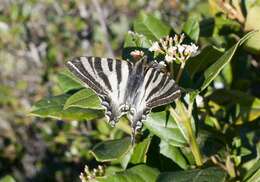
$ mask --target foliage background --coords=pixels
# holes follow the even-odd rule
[[[34,117],[29,115],[33,104],[45,97],[59,95],[69,90],[66,74],[62,70],[67,59],[71,57],[82,55],[109,56],[122,57],[122,50],[128,30],[133,29],[133,23],[141,12],[150,13],[155,17],[166,22],[177,32],[181,32],[184,23],[192,17],[196,20],[200,29],[198,43],[201,50],[209,45],[216,46],[205,51],[208,55],[202,54],[196,59],[206,61],[205,65],[209,65],[210,60],[215,60],[249,31],[259,29],[256,24],[258,15],[257,10],[252,10],[250,21],[232,17],[229,13],[225,11],[213,1],[190,1],[162,0],[148,1],[143,0],[125,1],[116,0],[106,1],[85,0],[69,1],[1,0],[0,5],[0,131],[0,177],[12,181],[7,175],[11,176],[18,181],[79,181],[79,174],[87,163],[91,170],[100,163],[89,152],[97,142],[120,138],[130,131],[125,121],[118,128],[112,129],[101,119],[91,122],[86,121],[78,122],[73,113],[59,118],[56,112],[56,119]],[[200,136],[205,136],[208,143],[204,143],[203,154],[208,158],[215,156],[218,165],[225,166],[230,179],[243,179],[253,181],[259,174],[259,162],[255,164],[259,157],[259,104],[254,108],[245,106],[243,98],[259,99],[259,46],[258,39],[252,43],[242,47],[211,85],[209,89],[199,94],[204,98],[207,105],[197,110],[204,119],[198,127],[204,129]],[[160,166],[156,166],[156,162],[148,160],[149,166],[158,168],[161,172],[182,170],[186,165],[195,166],[191,159],[186,158],[184,163],[177,159],[177,163],[166,164],[167,158],[174,158],[161,150]],[[249,16],[250,8],[259,6],[259,1],[253,1],[242,2],[243,14]],[[253,118],[238,119],[245,110],[254,112]],[[113,171],[121,169],[120,164],[111,162],[105,164],[112,167],[106,169]],[[218,143],[226,142],[223,150],[216,150]],[[159,140],[155,137],[152,147],[158,147]],[[183,88],[189,83],[182,81]],[[202,62],[201,71],[206,70]],[[84,115],[77,114],[79,120]],[[203,137],[198,137],[198,141],[203,141]],[[46,113],[36,113],[41,116]],[[237,119],[240,124],[236,125]]]

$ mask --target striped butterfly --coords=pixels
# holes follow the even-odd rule
[[[151,111],[152,108],[170,103],[181,96],[181,92],[175,81],[166,74],[153,67],[148,65],[146,57],[144,57],[135,63],[123,60],[107,58],[91,57],[78,57],[68,61],[67,65],[70,71],[84,83],[84,86],[91,88],[99,97],[101,101],[101,105],[105,108],[105,114],[110,124],[114,126],[118,120],[122,115],[126,114],[131,122],[132,130],[132,142],[134,141],[135,133],[142,127],[142,123],[146,118],[147,114]]]

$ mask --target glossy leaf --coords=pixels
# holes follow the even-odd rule
[[[245,24],[245,30],[248,31],[256,30],[260,30],[260,26],[259,23],[255,23],[259,21],[260,17],[260,6],[253,6],[253,7],[249,9],[246,19]]]
[[[252,6],[254,7],[250,8],[246,17],[245,24],[245,30],[248,31],[256,30],[260,30],[260,26],[259,23],[255,23],[259,21],[260,17],[260,6]],[[260,47],[259,43],[260,39],[260,32],[258,31],[257,33],[245,42],[245,48],[250,52],[254,54],[260,54]]]
[[[171,145],[163,140],[161,140],[160,145],[160,153],[165,156],[171,159],[172,160],[177,164],[183,169],[187,169],[188,167],[187,160],[186,162],[185,158],[179,148]]]
[[[174,181],[179,182],[203,182],[201,181],[210,182],[224,182],[226,178],[226,173],[221,169],[217,167],[209,167],[211,168],[201,169],[189,170],[185,171],[169,172],[165,172],[160,174],[157,180],[159,182],[170,182]]]
[[[124,170],[127,169],[128,164],[130,163],[131,157],[133,153],[133,149],[134,151],[133,147],[130,147],[130,148],[123,156],[118,159],[119,163],[120,161],[121,166]]]
[[[134,31],[138,33],[142,34],[152,41],[155,41],[161,38],[170,34],[171,28],[163,22],[155,17],[149,14],[142,12],[139,16],[134,22]]]
[[[248,170],[243,179],[243,181],[251,182],[258,181],[260,180],[260,161],[258,161],[260,160],[256,161],[256,163]]]
[[[260,39],[260,31],[257,32],[257,33],[250,38],[245,42],[244,48],[251,53],[259,55],[260,53],[260,43],[259,45]]]
[[[72,107],[66,110],[63,110],[64,105],[66,101],[69,97],[69,95],[58,95],[60,96],[55,96],[48,98],[46,98],[35,103],[30,114],[40,117],[48,117],[58,119],[74,119],[79,120],[83,119],[90,120],[103,116],[103,112],[101,111],[94,110],[90,109],[85,109]]]
[[[58,76],[58,81],[59,85],[63,91],[64,92],[66,93],[67,92],[74,89],[78,89],[83,87],[80,83],[79,79],[74,76],[69,70],[65,69],[65,70],[59,73]]]
[[[91,151],[92,155],[93,154],[97,161],[103,162],[108,161],[116,160],[118,159],[128,152],[132,146],[131,143],[131,141],[129,137],[125,137],[127,138],[112,140],[99,143],[96,145],[94,147]]]
[[[150,41],[144,36],[140,34],[132,33],[128,33],[125,38],[124,43],[124,48],[128,47],[137,48],[148,48],[152,45]]]
[[[257,98],[240,91],[234,90],[228,90],[220,89],[215,91],[210,95],[207,98],[219,104],[224,106],[238,104],[240,109],[240,117],[236,123],[237,124],[242,124],[244,119],[244,121],[252,121],[260,117],[260,99]]]
[[[212,64],[221,56],[221,52],[217,49],[211,46],[206,46],[201,52],[201,53],[194,57],[188,60],[187,66],[186,66],[189,73],[190,78],[193,79],[195,75],[196,74],[201,72],[208,68],[208,66]]]
[[[135,145],[128,150],[126,154],[122,156],[119,160],[121,165],[123,169],[126,169],[128,164],[130,163],[132,164],[145,163],[147,158],[147,154],[151,141],[151,137],[147,137],[147,138],[140,142],[135,144]]]
[[[200,29],[198,21],[194,18],[189,18],[187,22],[185,22],[184,26],[183,24],[183,28],[182,30],[192,41],[197,42],[199,37]]]
[[[160,112],[152,113],[148,116],[148,117],[146,121],[144,121],[144,126],[149,129],[151,133],[156,135],[167,142],[174,146],[183,146],[187,143],[180,130],[175,122],[171,116],[167,116],[165,111]]]
[[[171,115],[176,122],[183,136],[186,140],[187,141],[189,141],[189,133],[187,123],[190,122],[192,131],[195,133],[196,133],[196,129],[194,120],[193,118],[186,107],[180,100],[176,100],[176,108],[174,109],[171,108],[170,111]]]
[[[71,107],[78,107],[80,108],[101,110],[105,109],[101,106],[100,101],[97,95],[90,89],[86,88],[79,91],[74,94],[67,99],[64,106],[64,109],[67,109]]]
[[[145,163],[147,158],[147,154],[151,141],[151,137],[148,137],[141,142],[136,144],[134,148],[133,153],[131,156],[131,158],[130,162],[134,164],[143,163]]]
[[[208,37],[212,36],[214,29],[215,23],[215,19],[211,17],[210,18],[206,18],[201,20],[199,24],[200,28],[200,37]]]
[[[156,182],[156,180],[159,174],[159,172],[157,169],[144,165],[137,165],[139,166],[135,166],[127,170],[122,172],[118,172],[113,175],[102,178],[98,178],[98,181],[103,182]]]
[[[238,48],[240,46],[253,35],[255,34],[255,32],[251,32],[247,34],[242,38],[232,47],[227,51],[214,63],[206,69],[203,75],[200,80],[204,81],[203,82],[201,87],[200,88],[201,91],[205,89],[217,76],[224,67],[230,62]]]

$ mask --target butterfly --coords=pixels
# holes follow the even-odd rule
[[[132,131],[132,141],[133,143],[136,132],[142,128],[142,124],[150,112],[152,108],[170,103],[181,96],[181,90],[172,78],[168,75],[149,65],[145,57],[134,63],[128,61],[116,59],[95,57],[76,57],[67,62],[67,66],[70,71],[82,81],[83,85],[93,90],[97,94],[101,101],[101,105],[105,108],[105,115],[108,119],[109,123],[113,126],[115,125],[121,116],[126,114],[131,123]]]

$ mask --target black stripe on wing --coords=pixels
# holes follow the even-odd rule
[[[94,66],[95,70],[94,68],[95,71],[102,80],[107,88],[111,91],[112,91],[112,88],[110,83],[108,79],[108,75],[105,74],[102,68],[101,64],[101,60],[95,58],[95,62]]]
[[[151,82],[148,78],[149,83],[144,83],[145,85],[145,89],[149,90],[148,91],[148,93],[146,90],[145,97],[146,105],[148,108],[152,108],[170,103],[181,96],[181,91],[180,89],[173,79],[172,79],[167,75],[158,71],[153,68],[149,68],[146,72],[145,77],[152,77],[153,79]]]
[[[104,89],[96,80],[85,68],[82,62],[80,56],[79,58],[75,58],[67,62],[67,66],[69,70],[83,82],[95,92],[99,95],[106,95],[107,93]],[[94,70],[93,62],[91,60],[90,62],[88,58],[87,59],[91,68]]]
[[[126,61],[121,60],[117,60],[109,58],[89,57],[80,57],[70,60],[67,64],[67,66],[71,72],[75,75],[84,83],[89,87],[98,95],[101,100],[101,104],[105,109],[105,114],[108,119],[110,124],[113,125],[117,122],[118,118],[123,114],[119,108],[124,104],[125,99],[119,99],[125,97],[120,95],[120,88],[119,90],[120,83],[124,81],[126,85],[128,79],[127,79],[129,75],[132,70],[132,64]],[[128,70],[127,74],[122,70],[122,66]],[[112,95],[118,93],[116,100],[114,95]],[[123,95],[124,93],[125,88],[123,88],[122,93]],[[114,87],[117,83],[116,88]],[[115,78],[113,80],[110,78]],[[113,86],[115,90],[112,89]]]

